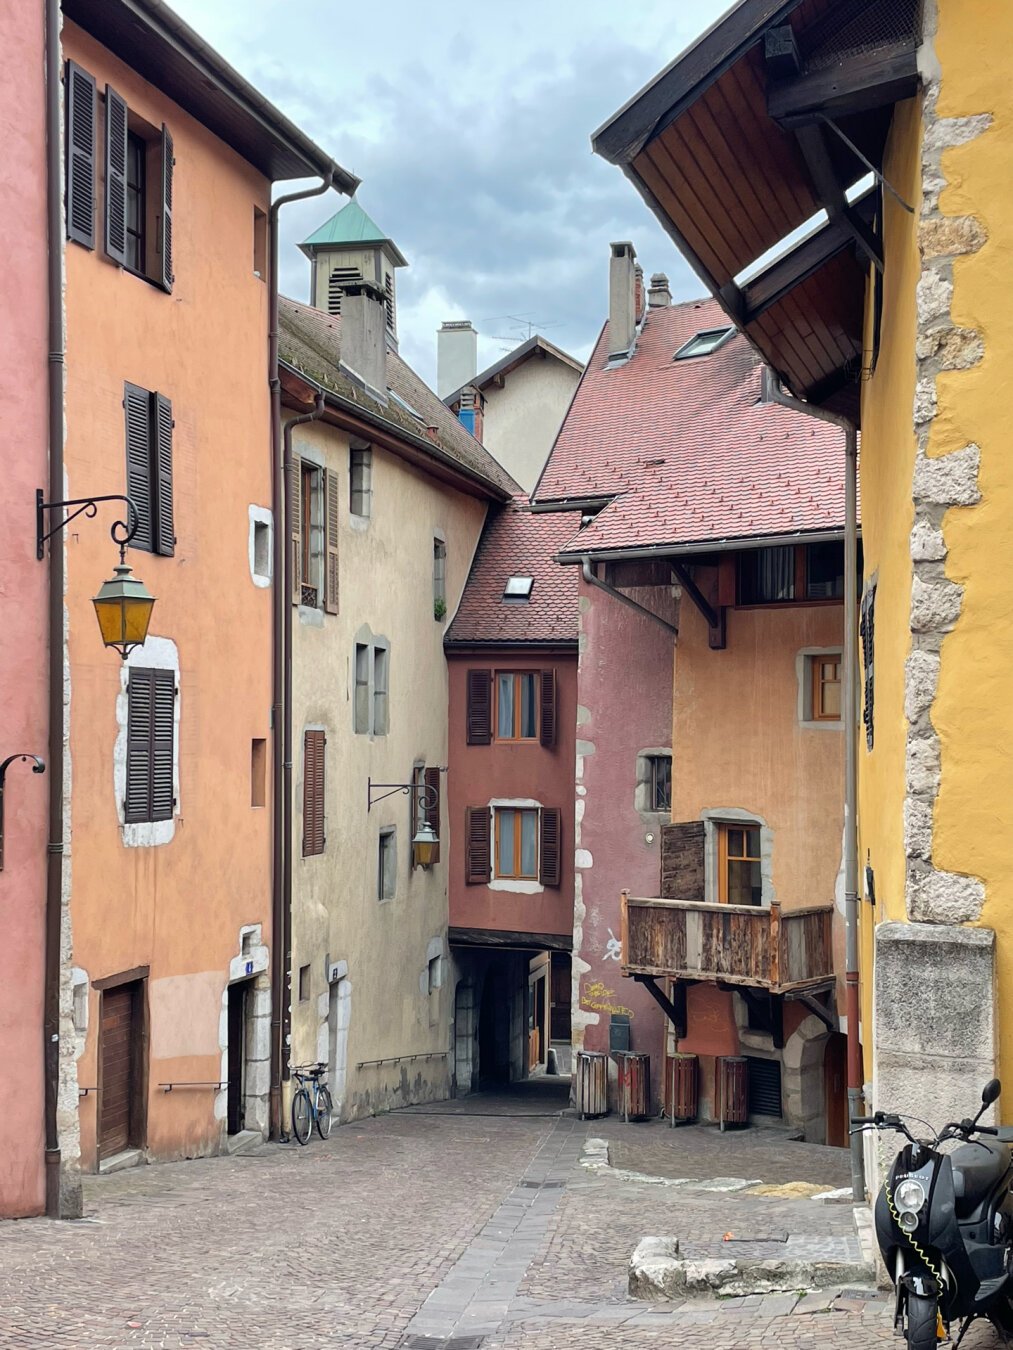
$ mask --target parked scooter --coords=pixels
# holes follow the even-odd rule
[[[1000,1096],[1000,1082],[993,1078],[983,1090],[981,1108],[975,1118],[947,1124],[934,1138],[917,1139],[901,1115],[878,1112],[872,1117],[852,1118],[854,1130],[896,1131],[909,1139],[896,1157],[875,1203],[875,1221],[878,1244],[896,1290],[895,1330],[905,1336],[908,1350],[932,1350],[950,1334],[951,1324],[960,1325],[957,1346],[974,1319],[987,1318],[1006,1336],[1013,1332],[1013,1192],[1013,1128],[998,1129],[977,1124],[983,1112]],[[948,1141],[960,1141],[959,1146],[945,1153],[940,1148]]]

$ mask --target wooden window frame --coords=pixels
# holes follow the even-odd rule
[[[740,550],[735,557],[735,608],[743,610],[766,610],[784,608],[832,606],[843,604],[843,597],[829,598],[809,598],[808,593],[808,544],[791,545],[762,545],[755,549]],[[793,548],[793,596],[790,600],[744,602],[740,599],[742,592],[740,559],[747,553],[761,552],[768,548]]]
[[[671,812],[672,806],[672,755],[654,754],[648,754],[646,758],[648,762],[648,791],[651,811],[656,813]],[[668,763],[668,799],[667,803],[658,804],[658,767],[661,760]]]
[[[492,874],[494,880],[538,882],[539,878],[540,828],[540,810],[536,807],[497,807],[493,807],[494,815],[493,865]],[[500,871],[500,847],[501,819],[507,812],[514,816],[513,871],[509,873]],[[521,872],[522,842],[522,829],[517,818],[528,814],[534,818],[535,843],[535,855],[532,873]]]
[[[492,717],[493,729],[493,739],[500,743],[523,744],[535,744],[540,742],[540,701],[539,672],[534,670],[524,671],[496,670],[493,677]],[[501,678],[513,678],[513,736],[503,736],[499,734],[499,682]],[[531,736],[519,734],[522,712],[522,701],[519,682],[523,679],[530,679],[532,691],[532,707],[534,718],[534,728]]]
[[[759,854],[755,857],[751,855],[730,855],[728,849],[728,836],[730,831],[735,830],[742,832],[745,837],[751,829],[761,833],[761,826],[755,821],[722,821],[714,823],[717,833],[718,865],[718,903],[729,904],[729,863],[733,861],[738,862],[757,862],[761,868],[761,906],[762,902],[762,833],[760,840]]]
[[[843,658],[841,652],[820,655],[814,654],[808,657],[810,668],[810,717],[812,721],[838,723],[842,721],[843,713]],[[840,691],[840,713],[825,712],[823,696],[825,685],[836,684]],[[822,675],[823,667],[828,664],[835,664],[838,674],[836,680],[823,680]]]

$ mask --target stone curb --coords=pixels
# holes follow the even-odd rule
[[[631,1297],[647,1301],[672,1301],[706,1297],[729,1297],[756,1294],[792,1293],[852,1285],[875,1286],[876,1269],[870,1262],[789,1260],[785,1259],[685,1259],[680,1256],[678,1239],[670,1237],[645,1237],[637,1246],[629,1263],[628,1288]]]

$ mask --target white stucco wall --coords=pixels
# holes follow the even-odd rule
[[[374,445],[373,450],[371,515],[366,522],[349,517],[348,439],[337,428],[309,424],[294,433],[294,450],[338,473],[340,495],[340,612],[336,615],[294,609],[293,760],[293,946],[292,1057],[295,1064],[315,1061],[325,1046],[343,1062],[332,1066],[332,1092],[342,1119],[447,1095],[452,1064],[450,1036],[454,990],[444,982],[429,993],[429,963],[436,954],[448,959],[448,864],[452,828],[442,776],[441,861],[428,869],[411,868],[410,800],[399,792],[367,810],[367,782],[408,783],[415,763],[441,767],[447,764],[448,681],[442,642],[446,624],[455,612],[485,517],[485,503],[449,488]],[[389,731],[385,736],[354,733],[354,645],[366,632],[389,641]],[[325,728],[325,852],[302,857],[303,730]],[[380,902],[377,892],[378,840],[382,828],[397,831],[397,884],[394,899]],[[445,540],[448,617],[440,623],[433,616],[433,538]],[[340,1000],[339,1035],[329,1032],[328,977],[337,963],[345,993],[354,988],[354,998]],[[300,1000],[299,971],[310,965],[308,996]],[[417,1059],[358,1068],[360,1062],[410,1056]]]
[[[567,410],[581,374],[554,357],[533,356],[505,377],[503,389],[490,385],[483,389],[485,400],[483,442],[496,459],[507,469],[527,493],[533,489]]]

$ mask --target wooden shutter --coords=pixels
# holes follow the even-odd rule
[[[492,672],[487,669],[469,669],[467,673],[467,744],[472,745],[487,745],[491,743],[492,701]]]
[[[113,261],[125,266],[127,259],[127,204],[128,111],[126,101],[107,84],[105,95],[105,252]]]
[[[556,744],[557,732],[557,694],[556,669],[540,671],[540,703],[539,738],[542,746],[552,747]]]
[[[154,551],[154,540],[151,449],[152,441],[151,414],[151,397],[148,390],[126,383],[124,387],[124,401],[126,432],[127,494],[138,515],[138,528],[131,542],[132,546]]]
[[[67,238],[94,249],[95,217],[95,139],[97,101],[95,79],[72,61],[66,65],[67,130]]]
[[[153,670],[154,709],[152,735],[151,821],[172,820],[175,801],[173,789],[173,756],[175,715],[176,679],[174,670]]]
[[[302,576],[301,572],[302,562],[301,533],[302,507],[301,497],[302,479],[301,459],[297,456],[293,456],[289,467],[288,482],[290,533],[290,549],[293,603],[300,604],[301,598]]]
[[[660,893],[662,898],[701,903],[705,897],[705,826],[703,821],[662,824],[661,837]]]
[[[339,490],[338,475],[330,470],[325,470],[325,520],[326,542],[325,599],[325,609],[327,613],[339,613]]]
[[[154,671],[132,667],[128,674],[127,761],[124,818],[127,823],[148,821],[149,817],[152,771],[152,738],[154,722]]]
[[[542,885],[556,887],[561,886],[562,860],[562,814],[560,808],[541,808],[540,819],[539,880]]]
[[[862,642],[863,660],[863,722],[865,727],[867,750],[872,751],[874,743],[874,646],[876,585],[872,584],[868,588],[861,602],[860,633]]]
[[[303,857],[323,853],[325,844],[324,827],[325,797],[325,756],[326,738],[323,730],[307,730],[304,734],[303,797]]]
[[[154,415],[154,428],[153,447],[155,471],[154,475],[156,499],[155,522],[155,552],[165,556],[173,556],[175,543],[174,522],[172,457],[172,443],[173,423],[171,402],[159,393],[153,394]]]
[[[490,881],[491,858],[491,813],[488,806],[466,808],[465,853],[466,884],[486,884]]]
[[[164,123],[161,130],[162,138],[162,174],[161,223],[161,274],[159,279],[164,289],[171,292],[174,280],[173,263],[173,139]]]
[[[426,788],[430,790],[429,797],[434,792],[436,797],[432,805],[428,806],[427,813],[427,818],[439,840],[441,832],[441,775],[438,767],[427,767],[424,772],[424,780]],[[440,846],[437,842],[433,857],[433,862],[440,862]]]

